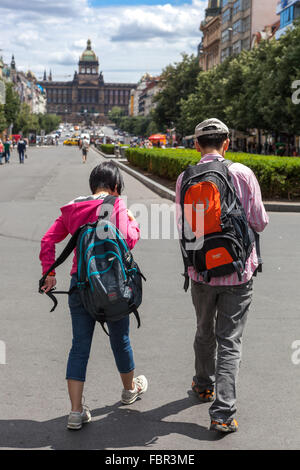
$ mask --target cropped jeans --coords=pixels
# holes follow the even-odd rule
[[[96,322],[84,308],[81,302],[79,292],[75,290],[69,297],[69,306],[72,320],[73,338],[72,347],[69,354],[66,376],[66,380],[75,380],[85,382],[87,366],[89,358],[93,335]],[[135,369],[134,359],[129,337],[129,315],[121,320],[114,322],[106,322],[110,336],[110,343],[119,373],[128,373]],[[77,284],[77,276],[73,274],[70,288]]]

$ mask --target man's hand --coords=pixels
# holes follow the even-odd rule
[[[50,291],[50,290],[56,286],[57,281],[55,276],[48,276],[45,281],[45,283],[43,287],[40,289],[46,293]]]

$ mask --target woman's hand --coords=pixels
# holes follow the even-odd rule
[[[136,220],[134,216],[130,210],[128,208],[127,210],[127,214],[130,221],[134,221]]]
[[[43,287],[40,289],[42,290],[46,293],[48,292],[56,286],[57,281],[55,276],[48,276],[45,281],[45,283]]]

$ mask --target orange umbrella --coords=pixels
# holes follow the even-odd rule
[[[155,134],[151,136],[148,139],[148,140],[153,141],[163,141],[165,144],[166,140],[166,135],[160,134]]]

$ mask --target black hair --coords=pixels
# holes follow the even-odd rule
[[[204,148],[210,147],[218,150],[222,147],[223,143],[229,138],[229,135],[226,133],[222,134],[209,134],[197,137],[198,142],[201,147]],[[213,126],[209,126],[202,129],[205,131],[213,130],[216,128]]]
[[[114,191],[117,186],[117,191],[120,196],[124,188],[124,183],[122,175],[117,165],[114,162],[110,161],[108,162],[104,162],[95,167],[92,172],[89,180],[90,188],[93,195],[100,189],[106,189]]]

